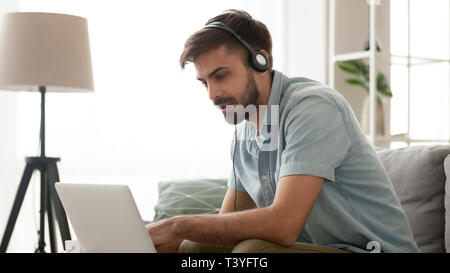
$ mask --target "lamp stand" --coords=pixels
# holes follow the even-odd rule
[[[50,244],[51,252],[57,252],[55,241],[55,235],[53,213],[56,213],[56,218],[58,222],[64,249],[64,242],[71,239],[67,218],[61,202],[57,194],[55,187],[55,183],[59,182],[59,176],[56,163],[61,158],[51,158],[45,156],[45,100],[46,86],[40,86],[39,90],[41,94],[41,120],[40,135],[41,153],[39,157],[26,157],[26,166],[21,179],[19,186],[9,218],[0,246],[0,253],[5,253],[9,242],[26,192],[32,175],[35,170],[40,172],[41,191],[40,198],[40,219],[39,240],[38,247],[35,252],[38,253],[45,253],[45,213],[47,213],[49,229]]]

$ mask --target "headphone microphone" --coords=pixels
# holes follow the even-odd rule
[[[236,199],[237,191],[237,184],[235,172],[235,157],[237,145],[237,129],[235,124],[235,130],[234,134],[235,142],[233,153],[233,167],[234,183],[235,187],[234,202],[234,207],[235,213],[237,210],[237,197]]]
[[[244,40],[235,32],[229,27],[223,23],[221,22],[214,22],[205,26],[204,28],[212,28],[221,29],[227,32],[237,39],[249,52],[249,62],[250,64],[256,71],[261,72],[265,72],[269,67],[269,61],[265,54],[261,51],[260,50],[256,51]]]

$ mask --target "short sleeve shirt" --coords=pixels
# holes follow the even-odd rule
[[[365,252],[373,249],[368,247],[377,243],[382,252],[417,252],[418,248],[406,216],[396,195],[389,177],[383,166],[359,125],[349,104],[339,92],[321,83],[305,78],[288,78],[278,71],[274,71],[270,95],[259,135],[253,124],[245,120],[237,126],[237,138],[232,140],[231,155],[234,159],[234,169],[227,184],[230,188],[248,193],[258,207],[270,206],[273,202],[279,178],[289,175],[304,174],[324,178],[325,181],[301,233],[297,241],[340,248],[356,252]]]

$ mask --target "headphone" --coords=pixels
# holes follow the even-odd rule
[[[226,25],[221,22],[214,22],[205,26],[204,28],[212,28],[221,29],[227,32],[236,38],[249,52],[249,62],[250,64],[256,71],[261,72],[265,72],[269,67],[269,61],[265,54],[263,52],[254,50],[253,48],[236,33],[230,28]]]

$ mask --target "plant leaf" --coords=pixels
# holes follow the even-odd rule
[[[392,97],[392,93],[388,83],[387,82],[385,77],[382,73],[378,73],[377,78],[377,91],[383,95],[390,98]]]
[[[337,63],[340,69],[348,73],[354,74],[357,78],[345,79],[348,84],[361,86],[370,94],[370,84],[369,65],[361,60],[351,60],[349,61],[341,61]],[[381,73],[377,73],[376,84],[376,95],[378,100],[380,100],[384,97],[388,97],[390,98],[393,96],[389,85],[387,81],[385,76]]]
[[[369,90],[367,84],[363,81],[359,80],[361,79],[356,79],[352,78],[350,79],[346,79],[346,82],[352,85],[357,85],[362,87],[368,92]]]
[[[345,62],[338,62],[338,66],[344,71],[358,76],[359,72],[358,68],[353,65],[349,64]]]

